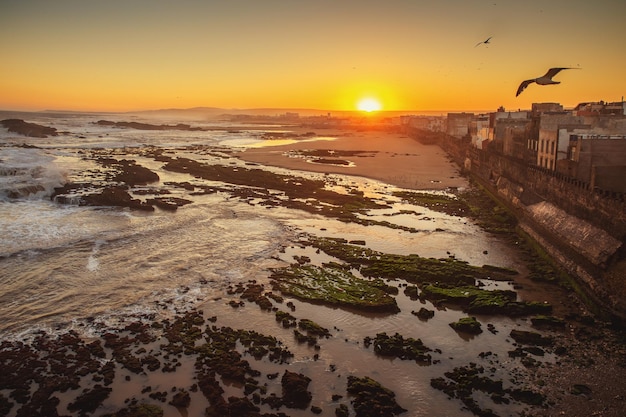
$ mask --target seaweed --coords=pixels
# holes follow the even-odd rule
[[[356,412],[356,416],[379,417],[388,417],[400,414],[408,411],[399,405],[395,400],[395,393],[384,387],[379,383],[371,378],[366,376],[361,378],[354,376],[349,376],[347,391],[354,397],[352,404]]]
[[[394,313],[400,311],[394,298],[388,294],[388,285],[379,279],[369,280],[358,278],[345,269],[332,265],[321,266],[293,264],[286,268],[274,269],[270,277],[273,281],[273,288],[285,294],[314,303],[372,311]]]
[[[433,351],[429,347],[425,346],[421,339],[405,338],[401,335],[397,333],[393,336],[388,336],[386,332],[376,334],[375,338],[367,337],[364,338],[364,346],[369,347],[372,343],[374,346],[374,351],[377,355],[384,356],[395,357],[404,360],[414,360],[419,363],[424,364],[432,364],[432,357],[428,352]]]

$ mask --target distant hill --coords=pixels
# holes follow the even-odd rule
[[[229,108],[207,107],[197,107],[193,108],[181,109],[176,108],[129,112],[130,113],[145,116],[187,118],[212,118],[224,115],[240,115],[273,116],[283,115],[286,113],[296,113],[303,117],[312,116],[322,116],[329,115],[333,117],[352,117],[365,115],[362,111],[312,109],[306,108]],[[380,111],[373,114],[384,117],[397,117],[401,115],[446,115],[447,111],[416,111],[407,110],[403,111]]]
[[[213,117],[223,115],[241,115],[245,114],[250,115],[257,115],[274,116],[287,113],[297,113],[303,116],[334,114],[340,112],[330,112],[326,110],[306,109],[272,108],[252,108],[248,109],[234,108],[200,107],[183,109],[175,108],[128,112],[129,113],[147,116],[151,115],[156,116],[181,117]]]
[[[348,117],[362,117],[366,115],[361,111],[316,109],[304,108],[230,108],[208,107],[194,107],[192,108],[172,108],[121,112],[105,111],[100,112],[94,111],[50,110],[36,111],[22,111],[0,110],[0,114],[4,115],[4,118],[27,118],[33,114],[45,115],[47,117],[68,117],[86,115],[133,115],[148,119],[153,118],[168,118],[174,120],[196,120],[219,119],[223,116],[228,115],[278,116],[288,113],[296,113],[303,117],[315,116]],[[404,115],[418,115],[445,116],[449,112],[454,113],[460,111],[431,111],[419,110],[387,111],[383,110],[372,114],[372,116],[383,117],[396,117]],[[465,111],[476,114],[489,112],[487,111]]]

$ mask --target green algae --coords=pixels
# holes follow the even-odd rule
[[[403,279],[412,283],[441,282],[457,285],[474,285],[476,279],[505,278],[516,272],[514,270],[487,265],[482,267],[470,265],[466,262],[451,258],[444,258],[438,259],[421,257],[415,254],[405,255],[387,254],[359,246],[349,244],[343,239],[309,237],[309,244],[357,268],[363,276],[390,279]]]
[[[545,315],[538,315],[531,318],[531,322],[533,326],[539,328],[560,329],[564,329],[566,326],[566,322],[562,319],[553,316]]]
[[[431,386],[446,393],[451,398],[458,398],[474,415],[486,417],[494,417],[498,415],[490,409],[484,407],[485,399],[489,398],[494,404],[507,404],[516,401],[532,405],[541,405],[545,403],[546,398],[540,393],[524,388],[505,388],[503,381],[493,379],[485,375],[486,369],[472,362],[468,366],[458,367],[453,370],[444,373],[445,377],[431,378]],[[479,401],[473,397],[478,392],[482,393],[483,401]],[[484,397],[486,393],[489,397]]]
[[[329,330],[321,326],[313,321],[309,319],[301,319],[298,324],[298,328],[302,330],[307,332],[307,334],[318,337],[323,337],[327,338],[331,336]]]
[[[163,409],[158,406],[150,404],[145,404],[136,404],[120,410],[112,414],[105,414],[101,417],[163,417],[164,413]]]
[[[498,314],[512,317],[536,314],[549,314],[552,310],[552,306],[546,303],[529,301],[517,301],[517,292],[509,290],[485,290],[477,287],[477,279],[507,279],[518,271],[489,265],[478,267],[450,257],[441,259],[423,258],[416,255],[400,255],[378,252],[362,246],[350,244],[344,239],[309,237],[309,241],[302,242],[315,247],[347,264],[332,262],[320,267],[299,262],[286,268],[274,270],[272,277],[275,281],[275,287],[285,293],[308,301],[349,307],[366,308],[382,311],[388,308],[391,303],[385,294],[397,294],[397,288],[387,285],[384,280],[402,279],[413,284],[405,289],[405,294],[413,299],[419,298],[428,300],[436,304],[445,303],[457,305],[469,314]],[[385,308],[375,301],[368,306],[363,300],[377,300],[379,296],[383,296]],[[372,280],[361,280],[348,271],[352,268],[358,270],[361,275]],[[366,296],[363,292],[364,288],[383,290]],[[347,285],[351,282],[356,285]]]
[[[416,205],[428,208],[434,211],[445,213],[451,215],[455,215],[464,217],[468,216],[471,212],[469,205],[464,201],[456,197],[445,194],[402,191],[397,191],[392,194],[413,205]]]
[[[473,334],[478,334],[482,333],[481,323],[474,317],[462,317],[457,322],[453,322],[449,324],[455,331],[464,333]]]
[[[276,321],[282,324],[283,327],[286,328],[294,327],[298,324],[296,324],[297,319],[292,315],[290,313],[279,310],[278,309],[275,313]]]
[[[358,215],[366,214],[368,210],[390,208],[387,204],[382,204],[360,192],[340,193],[327,189],[325,181],[289,175],[280,174],[261,169],[253,169],[215,164],[206,164],[186,158],[170,158],[159,154],[158,160],[165,163],[164,170],[187,174],[208,180],[221,182],[242,187],[235,190],[224,187],[213,186],[205,188],[205,193],[211,193],[218,190],[226,192],[244,199],[255,198],[262,199],[264,205],[288,207],[326,216],[345,222],[351,222],[367,225],[379,225],[411,231],[415,229],[369,219],[364,219]],[[276,199],[275,191],[283,192],[286,199]]]
[[[324,304],[341,307],[347,307],[364,310],[394,313],[400,311],[394,298],[388,294],[389,287],[382,279],[368,280],[358,278],[343,268],[332,265],[321,267],[313,265],[303,265],[295,264],[288,267],[274,270],[271,275],[274,288],[285,294],[314,303]]]
[[[416,311],[411,311],[412,314],[418,317],[421,321],[426,321],[434,317],[435,313],[434,311],[421,307],[419,311],[415,312]]]
[[[500,314],[510,316],[519,316],[544,313],[549,313],[552,308],[550,304],[537,302],[516,301],[516,292],[509,290],[484,290],[474,286],[468,286],[454,287],[428,284],[421,287],[420,297],[430,300],[431,302],[438,303],[444,302],[459,305],[465,311],[472,314]]]
[[[367,337],[364,338],[364,345],[366,348],[373,344],[375,354],[382,356],[395,357],[404,360],[412,360],[424,364],[432,364],[432,358],[429,352],[433,350],[425,346],[421,339],[405,338],[401,335],[397,333],[392,336],[388,336],[386,332],[376,334],[375,338]]]
[[[534,345],[541,346],[552,346],[554,343],[554,339],[549,336],[544,336],[536,332],[513,329],[510,333],[511,338],[516,342],[520,344]]]
[[[388,417],[400,414],[408,411],[399,405],[395,400],[395,393],[371,378],[366,376],[361,378],[354,376],[349,376],[347,390],[349,394],[353,396],[352,404],[357,416],[380,417]]]

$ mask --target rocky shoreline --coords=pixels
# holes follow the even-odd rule
[[[435,308],[414,310],[415,320],[429,321],[447,309],[459,310],[468,316],[448,324],[464,339],[485,332],[497,333],[496,317],[509,317],[531,325],[533,330],[512,330],[507,335],[512,348],[503,357],[486,347],[475,360],[446,371],[449,353],[414,338],[382,329],[358,342],[372,354],[442,370],[429,381],[434,391],[444,393],[462,409],[478,416],[496,416],[510,405],[521,416],[620,416],[626,406],[626,333],[579,301],[558,270],[519,236],[515,220],[501,207],[474,188],[449,197],[406,191],[393,196],[435,210],[467,218],[515,246],[525,260],[529,271],[522,272],[486,265],[476,267],[450,257],[439,259],[385,254],[368,249],[365,243],[308,236],[294,243],[320,252],[336,260],[319,265],[301,256],[289,265],[272,270],[266,280],[231,287],[226,298],[215,300],[234,309],[257,308],[279,326],[293,332],[294,345],[312,349],[315,362],[325,351],[325,340],[342,338],[339,329],[325,328],[299,312],[289,298],[341,309],[388,315],[398,314],[397,300],[399,292],[420,304],[430,303]],[[236,329],[219,323],[222,318],[200,308],[177,312],[171,319],[159,320],[150,315],[135,315],[116,328],[91,318],[86,321],[95,331],[89,339],[73,330],[50,334],[42,331],[25,340],[3,340],[0,345],[0,415],[19,416],[95,415],[100,416],[162,416],[174,409],[183,414],[200,409],[205,416],[230,415],[264,417],[332,413],[339,417],[366,417],[408,415],[408,405],[396,402],[395,394],[365,370],[340,378],[347,370],[334,363],[327,369],[341,381],[332,390],[332,401],[325,403],[311,394],[312,378],[289,367],[294,352],[272,335],[272,328],[256,331]],[[412,229],[365,217],[368,210],[386,208],[384,204],[356,191],[341,193],[325,189],[325,182],[270,172],[251,165],[208,164],[167,155],[154,148],[137,152],[163,164],[166,170],[226,184],[206,186],[188,183],[167,184],[169,188],[185,189],[192,196],[221,192],[255,205],[290,207],[332,219],[364,225]],[[80,196],[82,204],[148,210],[179,207],[189,202],[168,198],[165,187],[156,186],[157,174],[133,161],[119,158],[111,151],[94,151],[90,156],[108,171],[108,185],[97,187],[95,183],[67,184],[53,196],[59,203]],[[512,282],[516,291],[483,289],[480,283],[487,280]],[[511,362],[516,364],[516,372],[502,376]],[[145,185],[142,195],[137,193],[136,185]],[[380,155],[368,150],[369,159]],[[237,386],[239,395],[234,395],[231,386]],[[328,156],[321,151],[311,155]]]

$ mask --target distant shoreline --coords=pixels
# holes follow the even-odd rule
[[[402,188],[421,190],[443,190],[449,188],[464,188],[468,186],[467,180],[461,176],[456,165],[450,161],[444,151],[438,145],[426,145],[399,133],[383,131],[365,131],[330,129],[323,131],[324,137],[332,136],[338,138],[332,141],[320,140],[297,141],[292,144],[273,146],[269,140],[267,146],[249,148],[233,155],[244,161],[289,169],[366,177]],[[310,163],[303,157],[295,158],[292,153],[312,149],[337,151],[339,163]],[[340,155],[342,151],[362,151],[364,155],[352,155],[344,158]],[[302,132],[295,130],[294,136]],[[349,165],[341,161],[354,163]],[[326,158],[326,162],[333,162]]]
[[[31,110],[0,109],[0,113],[5,113],[63,115],[73,114],[94,115],[143,115],[151,117],[164,115],[175,116],[201,115],[210,116],[232,114],[230,115],[275,116],[282,113],[297,113],[304,117],[330,114],[334,116],[359,117],[370,117],[374,118],[397,117],[403,115],[445,116],[449,113],[467,113],[482,114],[496,111],[495,109],[465,110],[454,109],[448,110],[384,110],[368,113],[358,110],[333,110],[298,108],[229,108],[207,107],[191,108],[152,109],[138,110],[69,110],[59,109]]]

